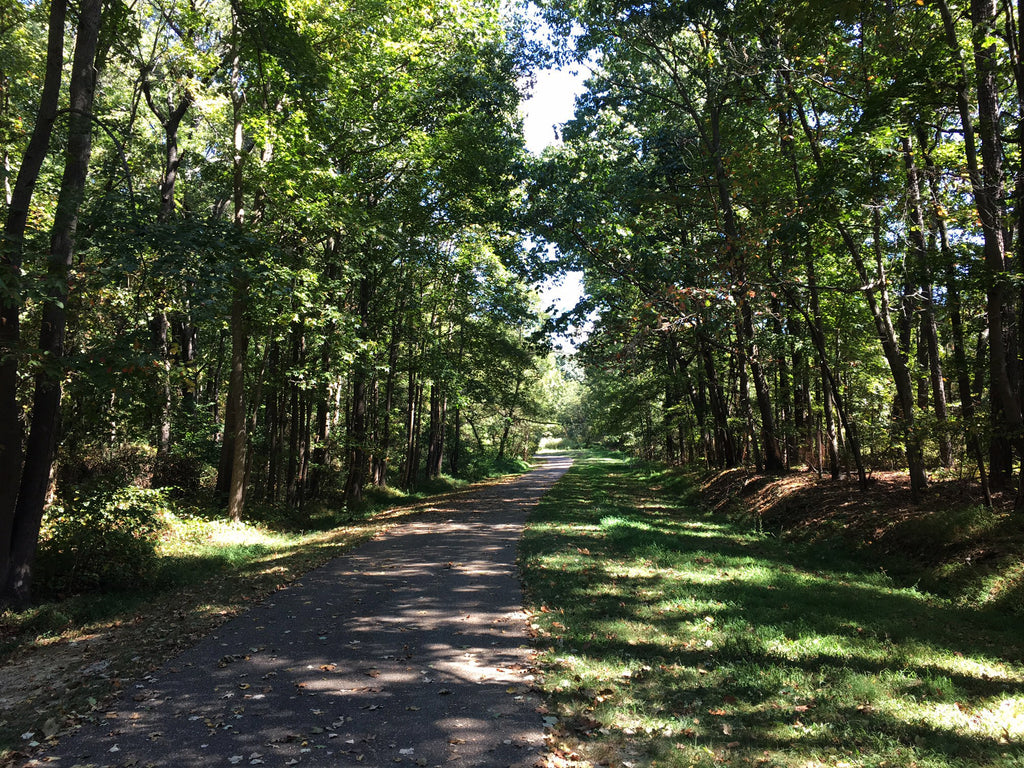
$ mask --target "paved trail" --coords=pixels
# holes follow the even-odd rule
[[[542,721],[524,678],[529,656],[516,561],[516,546],[529,510],[572,463],[569,458],[550,456],[536,472],[438,505],[425,519],[401,525],[309,574],[217,631],[158,672],[132,685],[98,723],[89,723],[32,763],[60,758],[60,766],[196,766],[267,765],[506,767],[534,765],[542,745]]]

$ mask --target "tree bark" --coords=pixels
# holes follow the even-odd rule
[[[442,384],[435,383],[431,385],[430,398],[430,424],[428,434],[427,456],[425,471],[427,479],[435,479],[440,477],[443,459],[445,434],[447,429],[447,397]]]
[[[0,285],[5,286],[0,296],[0,588],[7,582],[14,520],[23,462],[23,435],[18,403],[18,350],[20,343],[20,320],[22,301],[20,282],[24,240],[32,197],[46,156],[58,108],[63,70],[64,33],[67,0],[51,0],[48,27],[48,40],[45,74],[34,126],[11,192],[2,236],[0,240]]]
[[[225,407],[224,433],[217,487],[227,493],[227,515],[233,520],[241,520],[244,511],[247,444],[248,440],[246,416],[245,378],[248,348],[247,310],[249,285],[240,254],[236,254],[234,285],[230,322],[231,348],[231,363]],[[233,172],[232,176],[233,222],[236,229],[241,230],[245,220],[244,195],[244,148],[242,118],[243,98],[239,46],[239,33],[236,8],[232,7],[232,47],[234,52],[231,75],[231,95],[233,126]]]
[[[12,530],[9,568],[3,594],[4,601],[23,606],[31,599],[32,568],[58,438],[70,269],[73,261],[78,216],[84,196],[91,153],[92,109],[96,85],[95,61],[101,18],[101,0],[83,0],[80,9],[70,85],[70,113],[65,166],[55,212],[47,271],[49,291],[42,308],[39,348],[46,363],[36,378],[30,428]]]
[[[911,225],[909,236],[920,273],[920,283],[922,298],[920,314],[921,339],[919,343],[927,350],[928,368],[932,394],[932,402],[938,428],[937,441],[939,446],[940,460],[943,467],[950,468],[953,463],[953,450],[948,424],[947,404],[939,348],[938,334],[934,308],[934,296],[925,230],[925,225],[920,182],[910,137],[902,135],[901,140],[908,183],[908,191]]]
[[[248,281],[242,278],[237,280],[231,313],[231,365],[225,409],[225,446],[231,446],[225,450],[229,459],[229,479],[227,483],[227,513],[230,519],[237,521],[242,519],[245,499],[246,460],[248,437],[246,414],[245,377],[248,351],[248,324],[246,318],[246,311],[248,300]],[[228,439],[229,423],[231,435]]]
[[[989,367],[991,410],[994,417],[1001,411],[1003,424],[993,423],[993,431],[997,436],[1001,429],[1019,457],[1024,457],[1024,419],[1015,383],[1011,378],[1007,343],[1014,321],[1011,308],[1011,290],[1006,278],[1007,267],[1003,226],[1004,200],[1005,196],[1000,131],[1000,110],[998,101],[997,66],[995,45],[990,42],[995,35],[996,3],[992,0],[971,0],[971,13],[976,80],[978,119],[978,135],[981,145],[981,182],[975,189],[976,203],[983,230],[985,267],[988,273],[987,314],[989,333]],[[1019,482],[1016,511],[1024,511],[1024,482]]]
[[[362,499],[369,463],[367,419],[368,368],[370,364],[364,357],[365,353],[360,352],[352,366],[352,393],[349,444],[349,462],[345,490],[345,499],[347,504],[354,504]],[[370,277],[364,275],[359,281],[357,310],[360,323],[358,337],[363,341],[368,339],[369,307],[373,285]]]
[[[876,207],[874,214],[875,275],[870,275],[861,249],[846,225],[839,221],[835,225],[855,267],[865,295],[881,346],[892,375],[901,414],[901,429],[907,457],[912,499],[916,502],[927,485],[920,433],[914,421],[915,404],[914,391],[906,361],[899,346],[890,310],[886,279],[881,257],[881,239]],[[802,104],[790,86],[789,91],[804,134],[807,139],[815,163],[819,170],[825,170],[816,135],[809,122]]]
[[[924,158],[932,204],[935,209],[934,221],[937,232],[945,282],[946,303],[951,329],[953,360],[961,406],[961,414],[966,430],[966,441],[968,452],[975,461],[979,472],[979,479],[986,505],[991,508],[993,503],[986,468],[984,448],[975,423],[976,414],[966,349],[965,333],[963,327],[962,304],[954,257],[943,217],[939,213],[937,181],[937,171],[928,152],[922,131],[918,135]]]

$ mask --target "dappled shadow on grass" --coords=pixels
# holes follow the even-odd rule
[[[653,489],[662,478],[606,465],[584,465],[569,475],[535,514],[523,551],[530,593],[540,611],[537,621],[551,671],[547,687],[558,710],[568,718],[599,722],[610,737],[640,742],[669,764],[694,764],[705,745],[724,759],[746,759],[768,749],[779,765],[802,764],[830,749],[846,755],[867,751],[890,764],[963,765],[1024,763],[1024,678],[1021,626],[1018,616],[960,608],[895,586],[884,575],[826,553],[744,533],[685,507],[673,489]]]

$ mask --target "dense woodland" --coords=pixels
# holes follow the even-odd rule
[[[532,58],[516,18],[487,2],[278,2],[274,0],[95,0],[28,3],[13,0],[0,4],[0,146],[4,189],[3,312],[0,333],[0,567],[8,600],[26,601],[43,510],[53,503],[70,515],[90,507],[82,489],[101,482],[166,486],[220,501],[229,517],[240,519],[252,505],[284,506],[299,513],[327,493],[336,505],[357,504],[368,486],[413,487],[442,473],[471,474],[474,462],[522,456],[536,448],[538,383],[549,371],[519,226],[524,160],[518,107]]]
[[[412,488],[442,474],[470,475],[482,464],[530,454],[546,429],[574,445],[605,443],[671,462],[866,477],[879,467],[907,470],[915,495],[939,472],[975,476],[986,498],[1015,495],[1024,447],[1024,344],[1018,320],[1024,310],[1024,12],[1009,0],[654,2],[552,0],[539,5],[551,37],[542,44],[527,10],[490,0],[49,0],[0,0],[0,168],[4,229],[0,265],[0,566],[5,603],[25,603],[45,510],[88,510],[86,487],[148,485],[213,499],[234,520],[258,505],[304,512],[314,500],[355,506],[370,486]],[[535,69],[553,61],[593,73],[559,144],[535,158],[524,150],[519,106]],[[531,287],[552,271],[582,270],[588,294],[572,314],[546,318]],[[548,334],[574,323],[590,330],[575,356],[551,354]]]
[[[726,468],[748,463],[768,472],[810,468],[834,478],[847,473],[864,481],[874,469],[905,469],[916,497],[933,478],[956,473],[977,478],[986,501],[1017,494],[1016,470],[1024,453],[1022,406],[1024,276],[1024,10],[1011,1],[803,2],[655,2],[638,4],[559,0],[546,7],[550,23],[577,42],[565,56],[594,70],[564,141],[538,168],[531,199],[539,230],[558,244],[567,265],[584,271],[589,296],[576,317],[595,322],[581,355],[586,385],[567,427],[585,439],[609,433],[645,456]]]

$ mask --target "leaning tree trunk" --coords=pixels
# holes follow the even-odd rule
[[[740,244],[741,237],[733,203],[729,177],[722,158],[720,127],[720,109],[712,108],[710,118],[710,142],[708,149],[713,164],[726,245],[726,260],[735,270],[734,278],[739,288],[736,299],[740,309],[740,319],[737,325],[738,342],[741,353],[741,364],[748,369],[753,382],[760,420],[761,441],[764,453],[764,471],[771,473],[783,472],[785,468],[778,439],[776,433],[774,412],[769,388],[762,364],[753,323],[753,310],[750,304],[750,295],[745,294],[746,270],[745,257]]]
[[[23,246],[31,201],[48,148],[59,103],[63,66],[64,29],[67,6],[66,0],[51,0],[47,54],[44,81],[35,123],[10,196],[3,234],[0,238],[0,284],[6,287],[0,297],[0,589],[6,583],[10,560],[12,533],[23,459],[23,437],[18,402],[18,374],[17,351],[20,340],[20,317],[22,300],[20,286]]]
[[[1006,348],[1007,324],[1006,312],[1010,296],[1006,280],[1005,245],[1002,218],[1003,187],[995,47],[991,42],[994,38],[996,18],[995,0],[972,0],[970,5],[976,80],[978,136],[975,132],[975,121],[970,99],[967,69],[953,16],[946,0],[935,0],[943,22],[944,35],[954,61],[956,76],[955,90],[963,137],[963,146],[976,207],[982,227],[984,261],[989,280],[986,309],[989,335],[990,412],[992,421],[991,484],[995,488],[1005,483],[1006,477],[1001,467],[1012,466],[1003,433],[1008,431],[1019,454],[1024,455],[1023,415],[1010,379]],[[1023,499],[1018,493],[1018,507]],[[978,146],[979,139],[981,144],[980,160]]]
[[[62,375],[70,269],[72,265],[79,212],[84,197],[91,152],[92,107],[96,84],[95,60],[101,15],[101,0],[83,0],[80,10],[70,87],[69,127],[65,166],[54,217],[47,274],[48,293],[43,303],[39,349],[51,362],[36,377],[30,429],[12,531],[10,564],[4,589],[4,600],[17,604],[27,604],[31,595],[32,571],[48,485],[56,448],[59,425]]]
[[[933,161],[926,148],[923,131],[919,131],[918,137],[924,158],[928,177],[930,197],[936,212],[934,220],[938,235],[944,275],[947,312],[950,321],[953,359],[961,405],[962,419],[966,427],[966,443],[968,451],[978,466],[980,483],[986,506],[991,508],[993,504],[986,466],[983,443],[975,422],[975,407],[967,358],[965,336],[962,317],[962,303],[954,258],[944,220],[938,213],[938,174]]]

